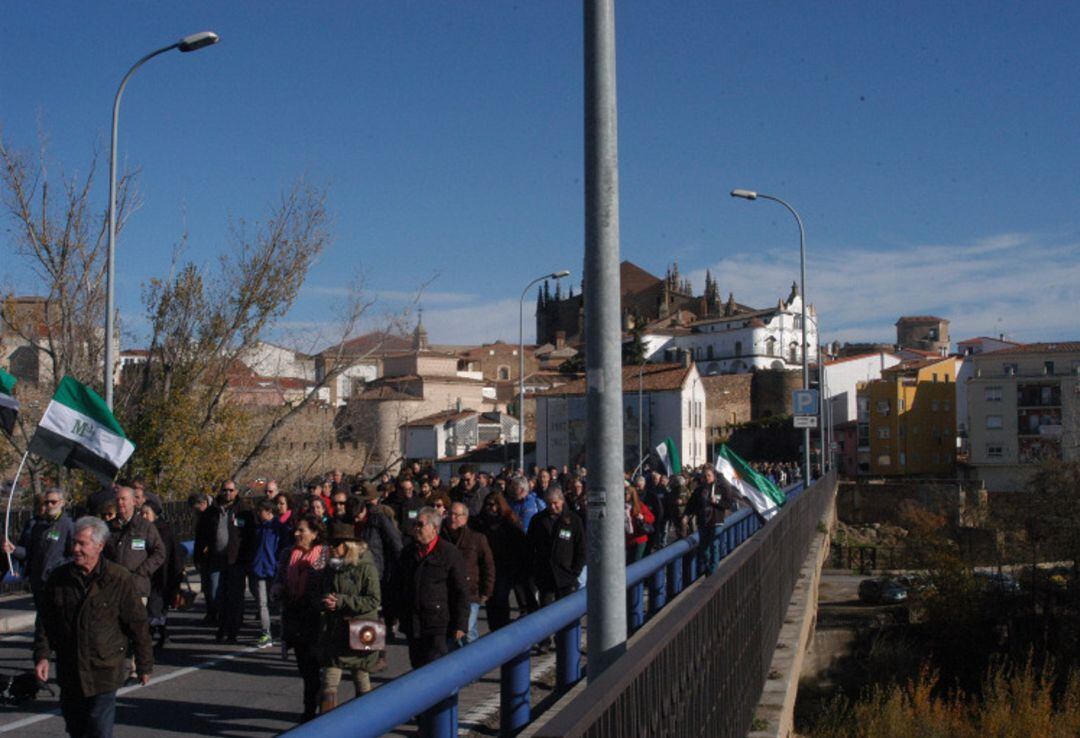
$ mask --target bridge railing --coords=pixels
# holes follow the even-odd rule
[[[559,708],[535,733],[535,738],[609,738],[690,735],[741,738],[747,734],[767,680],[778,637],[796,583],[812,541],[833,497],[836,477],[832,474],[819,480],[773,518],[763,530],[733,552],[703,584],[670,605],[642,637],[630,642],[626,652],[598,677]]]
[[[345,735],[360,738],[380,736],[417,717],[425,723],[424,733],[433,738],[456,738],[458,731],[457,691],[495,669],[500,668],[500,731],[507,736],[531,722],[530,687],[530,661],[532,646],[554,635],[556,644],[556,691],[566,691],[582,678],[580,643],[582,620],[586,614],[586,591],[581,589],[557,601],[423,667],[414,670],[307,723],[284,733],[291,738],[310,738]],[[628,628],[632,632],[658,613],[700,575],[700,537],[696,532],[627,567],[627,596]],[[711,544],[718,549],[719,557],[727,557],[762,527],[761,519],[748,508],[732,514],[716,532]],[[801,482],[786,489],[789,501],[797,500],[802,490]]]

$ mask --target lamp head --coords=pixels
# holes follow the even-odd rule
[[[205,31],[183,37],[178,43],[177,47],[181,52],[185,53],[193,51],[215,44],[219,41],[219,37],[216,33],[209,31]]]
[[[744,189],[733,189],[730,194],[733,197],[751,200],[755,200],[759,197],[756,191]]]
[[[554,272],[550,275],[551,278],[558,279],[569,276],[572,273],[568,270],[562,270]]]

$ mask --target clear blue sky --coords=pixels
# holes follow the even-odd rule
[[[309,289],[284,326],[311,338],[332,315],[337,294],[358,270],[390,311],[428,279],[424,318],[433,342],[517,340],[517,299],[525,282],[546,271],[569,267],[577,286],[583,262],[582,125],[582,18],[580,2],[174,3],[61,2],[8,4],[0,53],[0,124],[9,146],[33,149],[43,129],[56,168],[84,170],[92,147],[100,147],[102,168],[96,200],[104,210],[111,100],[121,76],[138,57],[187,33],[212,28],[222,43],[188,56],[172,52],[143,67],[126,89],[121,118],[121,156],[140,170],[144,203],[120,241],[118,305],[138,342],[141,283],[167,270],[171,247],[188,227],[191,258],[208,264],[225,244],[228,218],[258,219],[275,196],[301,176],[327,189],[335,239],[309,277]],[[620,1],[617,6],[622,256],[659,275],[675,258],[700,290],[706,267],[741,302],[766,306],[785,294],[798,269],[796,225],[781,207],[730,199],[731,187],[753,188],[788,199],[805,217],[809,258],[808,291],[829,338],[890,340],[898,315],[933,313],[953,320],[953,339],[1002,332],[1020,340],[1080,338],[1074,315],[1080,296],[1080,4],[1063,2],[727,3]],[[34,291],[24,271],[3,268],[0,286]],[[8,223],[0,233],[0,263],[11,263]]]

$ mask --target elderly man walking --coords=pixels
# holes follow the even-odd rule
[[[33,651],[37,679],[47,681],[50,672],[49,655],[55,653],[57,678],[61,690],[60,705],[68,734],[74,738],[107,738],[111,736],[115,715],[116,691],[123,684],[127,671],[128,643],[133,642],[138,681],[145,686],[149,681],[153,666],[153,653],[145,608],[140,601],[132,575],[123,567],[104,559],[102,552],[110,536],[109,528],[99,519],[87,516],[75,521],[72,561],[56,569],[49,578],[41,594],[44,606],[37,621]]]
[[[490,546],[485,535],[471,528],[469,524],[469,509],[465,502],[454,502],[451,506],[450,515],[443,523],[443,536],[449,543],[457,548],[464,562],[469,591],[470,609],[465,641],[470,644],[479,638],[477,626],[480,605],[487,603],[493,593],[495,577],[495,563]],[[462,644],[454,642],[455,647]]]

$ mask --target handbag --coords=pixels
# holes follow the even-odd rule
[[[349,633],[349,646],[351,650],[364,652],[379,651],[385,650],[386,644],[386,631],[385,624],[379,621],[359,618],[348,619]]]

